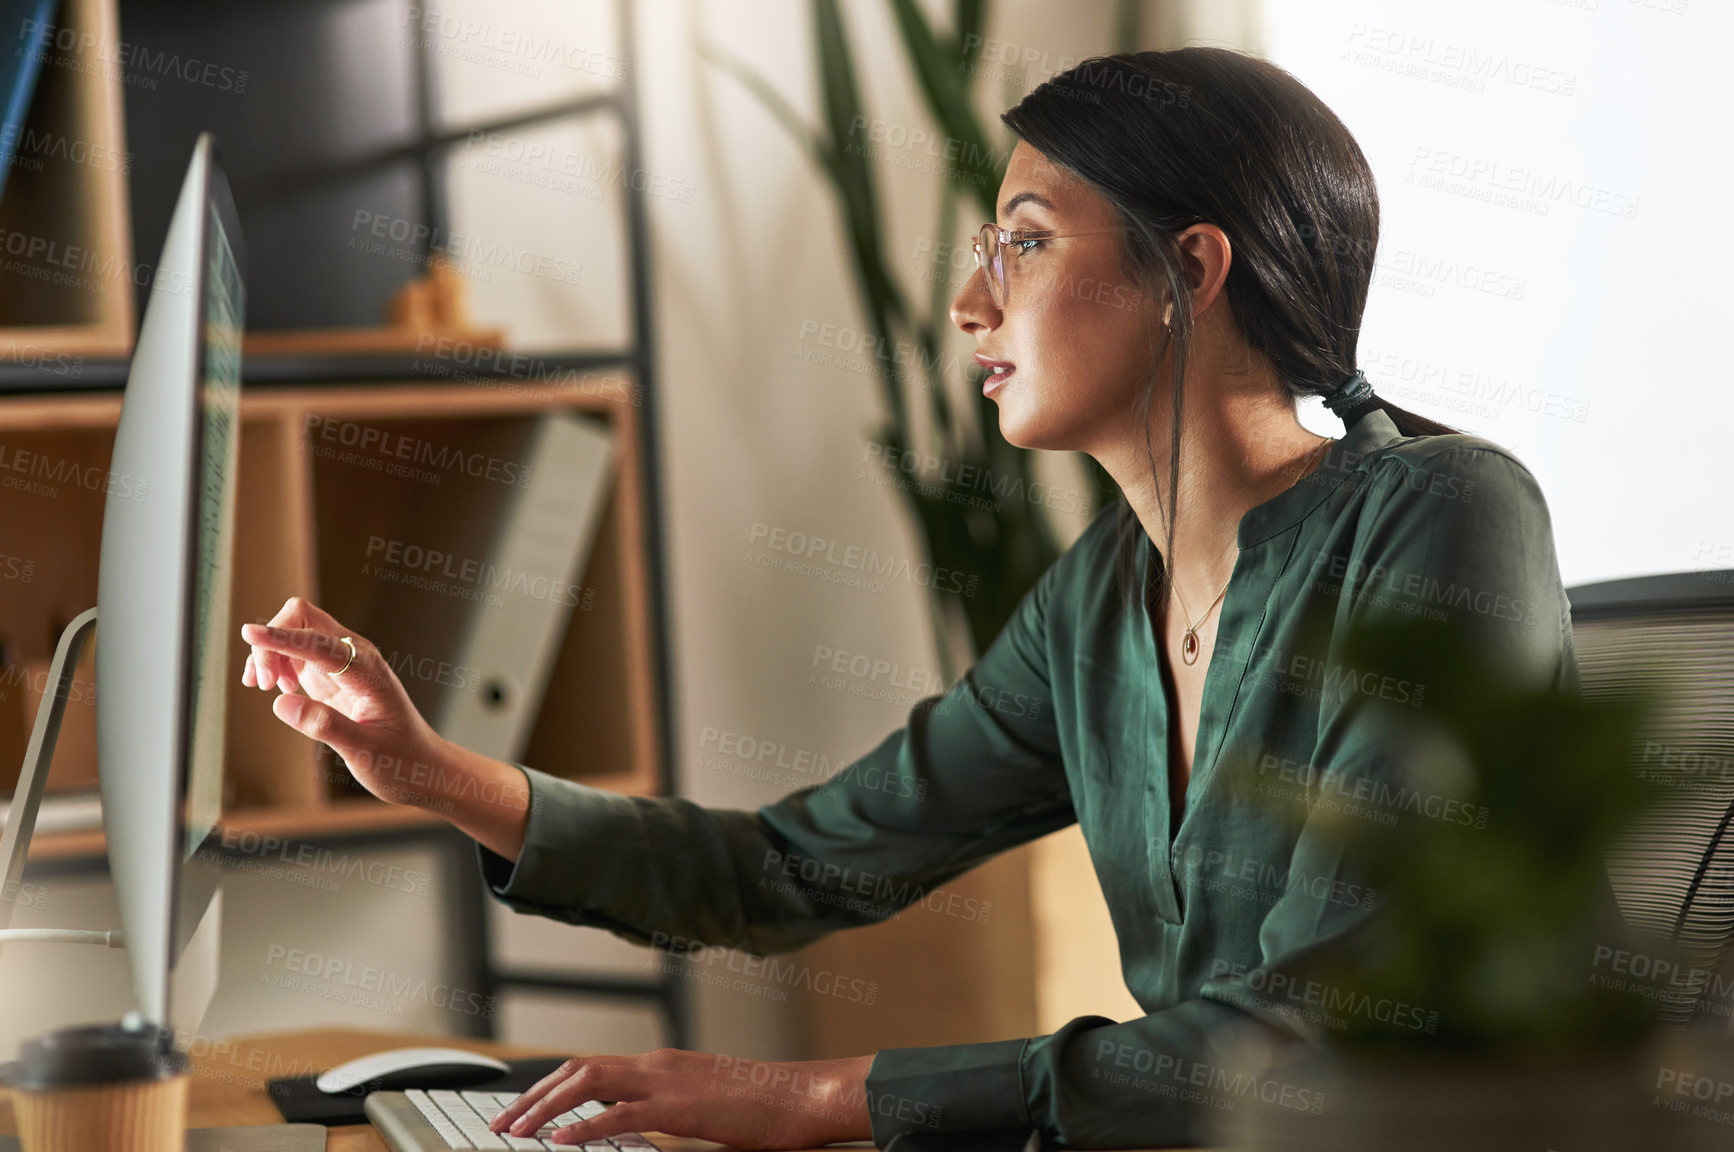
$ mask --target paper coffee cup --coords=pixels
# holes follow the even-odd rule
[[[173,1047],[171,1034],[161,1029],[107,1024],[66,1029],[24,1042],[20,1060],[7,1069],[6,1083],[12,1090],[22,1152],[183,1152],[188,1084],[186,1055]]]

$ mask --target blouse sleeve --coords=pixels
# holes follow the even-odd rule
[[[1029,590],[987,652],[950,690],[914,704],[906,725],[830,778],[752,812],[709,809],[679,797],[636,797],[607,792],[524,767],[531,798],[524,848],[515,864],[478,844],[481,874],[494,895],[513,908],[583,925],[602,927],[630,941],[677,949],[716,944],[762,954],[794,949],[839,928],[875,922],[922,898],[928,890],[999,852],[1075,821],[1062,762],[1050,687],[1047,613],[1064,556]]]
[[[1038,1128],[1050,1142],[1073,1147],[1158,1146],[1207,1139],[1206,1117],[1252,1099],[1308,1111],[1321,1106],[1306,1087],[1257,1078],[1225,1065],[1211,1038],[1223,1025],[1257,1020],[1288,1035],[1319,1039],[1318,1010],[1383,1012],[1404,1027],[1426,1027],[1426,1006],[1343,1003],[1347,992],[1314,979],[1316,960],[1379,909],[1378,901],[1341,903],[1316,898],[1310,881],[1278,897],[1259,927],[1260,965],[1205,982],[1198,997],[1120,1024],[1096,1015],[1076,1018],[1051,1035],[989,1044],[879,1051],[868,1078],[876,1144],[937,1114],[943,1127]],[[1424,469],[1451,471],[1473,485],[1473,500],[1446,502],[1415,481],[1413,460],[1387,458],[1375,466],[1350,571],[1454,583],[1450,624],[1472,631],[1485,661],[1547,684],[1576,683],[1567,604],[1560,581],[1547,508],[1532,474],[1508,455],[1488,448],[1449,448],[1424,458]],[[1322,700],[1314,765],[1347,780],[1398,778],[1386,714],[1367,708],[1369,695],[1349,690]],[[1316,820],[1300,827],[1288,873],[1364,889],[1367,878]],[[1342,661],[1341,639],[1355,626],[1390,617],[1402,607],[1368,585],[1344,588],[1326,660]]]

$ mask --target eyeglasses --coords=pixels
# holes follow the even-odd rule
[[[1045,230],[1005,230],[990,222],[982,226],[974,242],[974,250],[977,266],[983,273],[993,302],[997,308],[1005,308],[1008,297],[1007,269],[1001,246],[1030,242],[1125,231],[1124,227],[1067,233],[1061,233]]]

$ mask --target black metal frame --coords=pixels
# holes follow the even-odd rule
[[[628,368],[640,391],[640,458],[649,588],[658,792],[672,795],[672,677],[669,673],[655,355],[647,205],[643,182],[627,179],[623,189],[631,278],[632,344],[622,349],[581,350],[534,357],[538,374]],[[662,1009],[672,1046],[691,1046],[690,1006],[684,962],[671,955],[662,979],[646,980],[496,968],[488,935],[487,898],[475,866],[472,841],[444,825],[437,830],[411,829],[305,837],[310,844],[363,846],[402,840],[437,841],[450,858],[448,914],[464,954],[461,967],[471,985],[492,998],[502,989],[521,988],[651,1002]],[[613,92],[591,94],[449,132],[436,127],[434,65],[425,47],[417,56],[415,96],[420,128],[418,140],[334,170],[308,173],[309,181],[414,157],[421,167],[424,214],[429,224],[423,255],[431,255],[433,238],[449,235],[445,178],[441,161],[475,131],[502,131],[563,118],[612,113],[622,127],[622,166],[628,174],[640,171],[643,156],[633,14],[629,0],[616,0],[622,55],[633,74]],[[461,374],[438,373],[411,356],[346,354],[245,358],[241,375],[245,385],[332,385],[421,379],[450,382],[518,379],[506,369],[466,367]],[[85,360],[75,381],[34,366],[0,363],[0,394],[114,390],[125,386],[129,360]],[[91,860],[32,865],[32,872],[88,872]],[[492,1035],[492,1017],[469,1022],[479,1035]]]
[[[1580,585],[1566,589],[1573,620],[1578,622],[1600,619],[1639,616],[1660,610],[1675,612],[1702,610],[1726,610],[1734,601],[1734,569],[1713,569],[1628,578]]]

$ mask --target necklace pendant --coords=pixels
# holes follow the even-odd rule
[[[1189,630],[1184,633],[1181,652],[1184,663],[1190,666],[1196,663],[1199,653],[1199,643],[1195,631]]]

